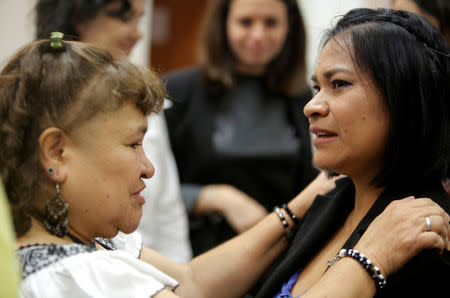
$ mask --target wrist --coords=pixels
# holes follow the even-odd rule
[[[289,239],[293,237],[294,236],[295,228],[298,222],[299,221],[297,217],[289,208],[286,204],[283,204],[282,207],[275,206],[274,209],[275,214],[277,215],[285,231],[286,237]]]
[[[384,288],[386,285],[386,279],[380,268],[375,264],[365,255],[356,249],[341,249],[337,255],[332,259],[328,261],[327,271],[331,267],[337,262],[344,258],[353,260],[357,262],[360,266],[360,268],[364,269],[368,275],[373,281],[377,290]]]

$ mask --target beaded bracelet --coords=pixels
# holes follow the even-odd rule
[[[328,261],[327,270],[334,264],[339,260],[346,256],[350,257],[358,261],[369,274],[375,282],[376,288],[381,289],[386,286],[386,280],[379,268],[372,263],[366,256],[355,249],[341,249],[337,255],[332,259]]]
[[[287,205],[288,204],[283,204],[282,207],[287,213],[290,217],[294,223],[294,225],[298,225],[297,224],[299,221],[298,217],[293,213]]]
[[[292,230],[289,226],[289,224],[286,219],[282,213],[280,208],[276,206],[274,209],[275,212],[278,216],[279,217],[284,228],[285,229],[287,238],[291,238],[292,236]]]

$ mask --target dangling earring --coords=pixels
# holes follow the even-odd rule
[[[64,237],[67,233],[67,229],[68,221],[67,217],[68,215],[68,205],[63,200],[60,190],[59,183],[56,183],[56,194],[54,198],[48,201],[47,201],[45,209],[46,209],[46,213],[44,223],[49,231],[53,234],[60,237]]]

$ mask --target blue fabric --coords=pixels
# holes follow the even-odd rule
[[[276,298],[292,298],[294,297],[290,293],[295,283],[297,282],[298,278],[299,275],[302,270],[303,269],[300,269],[292,275],[286,283],[284,283],[280,292],[273,297]]]

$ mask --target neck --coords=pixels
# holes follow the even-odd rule
[[[37,235],[43,235],[44,233],[48,235],[52,243],[59,244],[75,242],[77,243],[90,245],[93,241],[84,236],[76,230],[69,226],[68,231],[69,235],[63,237],[59,237],[52,234],[48,231],[44,223],[38,218],[32,216],[32,227],[31,231],[37,231]],[[48,237],[39,237],[43,239]],[[48,242],[46,239],[44,243]],[[57,238],[60,241],[56,241]],[[31,234],[34,235],[34,232]]]
[[[370,181],[367,181],[355,179],[352,178],[355,186],[355,205],[351,215],[357,223],[364,217],[383,191],[385,187],[378,187],[371,185]]]
[[[67,236],[73,241],[82,244],[90,245],[92,243],[92,239],[87,239],[89,238],[85,237],[80,233],[71,227],[69,225],[68,230],[68,234]]]
[[[248,75],[252,75],[256,76],[263,75],[265,71],[265,66],[261,66],[257,67],[248,65],[243,65],[241,64],[236,66],[236,69],[239,74]]]

